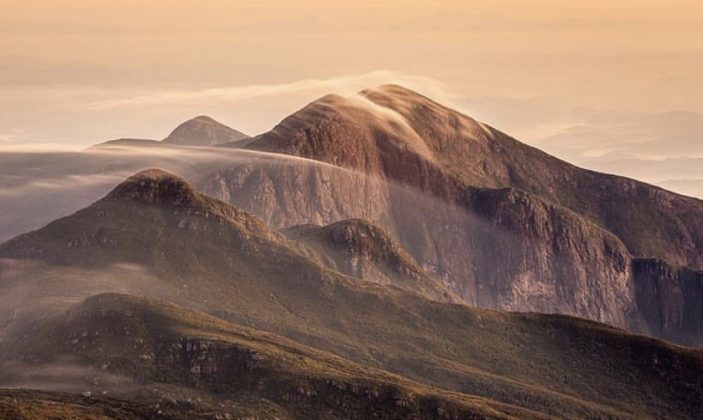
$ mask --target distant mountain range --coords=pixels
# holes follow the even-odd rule
[[[26,412],[28,406],[45,416],[74,416],[206,418],[262,417],[267,418],[614,418],[696,418],[703,410],[703,351],[635,334],[644,334],[692,346],[703,345],[703,202],[632,180],[580,169],[523,144],[494,129],[399,86],[382,86],[351,97],[326,96],[290,116],[269,132],[250,138],[203,116],[182,124],[165,141],[119,140],[75,155],[54,157],[23,156],[24,165],[4,170],[19,174],[15,188],[28,188],[27,161],[52,173],[114,174],[155,163],[180,172],[185,178],[160,169],[143,170],[123,180],[98,200],[73,214],[0,244],[0,387],[36,389],[41,391],[0,391],[0,415]]]
[[[138,146],[164,146],[169,145],[192,146],[213,146],[225,144],[233,145],[248,140],[249,136],[216,121],[208,116],[198,116],[187,121],[181,124],[166,137],[162,141],[142,139],[120,139],[108,141],[92,147]]]

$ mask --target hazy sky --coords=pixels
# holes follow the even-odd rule
[[[251,135],[268,129],[287,114],[320,95],[337,90],[353,90],[387,82],[401,82],[448,103],[511,134],[581,165],[636,176],[686,192],[703,194],[703,146],[703,2],[684,0],[595,0],[587,2],[538,0],[468,1],[347,1],[114,0],[0,1],[0,147],[67,145],[74,148],[117,137],[163,137],[181,121],[199,114],[208,114]]]

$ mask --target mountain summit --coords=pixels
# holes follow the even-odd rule
[[[123,199],[139,201],[151,204],[167,204],[185,206],[192,204],[198,199],[196,193],[185,180],[175,175],[159,169],[149,169],[140,172],[130,177],[115,188],[105,199]]]
[[[164,139],[162,143],[178,145],[210,146],[239,141],[249,138],[249,136],[220,123],[208,116],[198,116],[181,124]]]
[[[112,140],[97,144],[90,147],[146,147],[173,146],[216,146],[229,143],[231,147],[236,147],[245,140],[249,139],[249,136],[223,124],[208,116],[201,115],[186,121],[177,126],[167,137],[160,141],[151,139],[146,139],[124,138]]]

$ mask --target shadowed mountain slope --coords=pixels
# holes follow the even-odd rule
[[[56,316],[80,300],[106,291],[162,298],[258,330],[268,331],[374,369],[381,369],[433,387],[476,396],[546,414],[570,417],[695,417],[701,410],[703,360],[700,352],[629,334],[624,331],[569,317],[506,313],[437,302],[392,286],[381,286],[336,272],[305,256],[294,243],[248,213],[194,192],[182,179],[154,169],[133,176],[95,204],[75,214],[0,245],[0,298],[2,302],[2,333],[8,343],[16,336],[22,341],[39,314],[46,317]],[[85,330],[61,345],[72,347],[72,340],[97,340]],[[98,348],[86,343],[86,358]],[[132,328],[136,333],[143,324],[136,322]],[[54,326],[47,331],[62,331]]]
[[[213,196],[219,197],[261,217],[276,228],[308,223],[327,224],[351,218],[363,218],[384,229],[432,276],[438,278],[467,303],[497,309],[570,314],[647,332],[647,326],[641,322],[636,304],[628,250],[616,236],[596,224],[563,207],[518,190],[510,189],[493,190],[469,187],[452,189],[453,201],[401,184],[335,166],[302,161],[283,164],[238,164],[228,169],[214,172],[200,183],[200,189]]]
[[[306,225],[298,225],[282,230],[288,237],[308,246],[310,251],[308,255],[332,269],[358,278],[385,284],[391,284],[412,291],[420,292],[425,296],[439,300],[459,302],[460,300],[442,283],[441,279],[429,275],[406,250],[401,247],[386,231],[362,219],[351,219],[326,226]]]

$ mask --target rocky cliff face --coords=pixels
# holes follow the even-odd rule
[[[270,132],[255,138],[247,148],[304,157],[333,165],[293,164],[282,168],[263,165],[240,165],[209,175],[199,187],[206,192],[255,213],[278,228],[303,223],[326,224],[349,218],[364,218],[388,230],[429,273],[440,278],[467,302],[491,308],[571,314],[648,332],[649,328],[635,296],[635,278],[631,264],[632,255],[662,258],[675,265],[700,265],[703,261],[703,203],[635,181],[582,170],[525,145],[496,130],[399,86],[387,86],[362,92],[356,97],[325,96],[284,120]]]
[[[631,328],[635,326],[637,318],[630,264],[631,258],[627,249],[615,235],[561,207],[538,199],[524,192],[509,189],[505,190],[482,190],[475,193],[472,198],[476,212],[499,229],[483,234],[487,240],[475,248],[478,252],[475,263],[479,297],[489,284],[493,286],[495,301],[478,298],[479,305],[516,310],[565,313]]]
[[[633,255],[640,257],[657,257],[676,265],[703,266],[703,201],[669,192],[647,184],[629,179],[581,169],[548,155],[540,150],[530,147],[491,127],[486,126],[418,94],[398,86],[384,86],[361,93],[374,103],[400,114],[430,149],[443,172],[461,181],[462,185],[490,187],[514,187],[559,204],[601,225],[621,238]]]
[[[637,301],[639,309],[649,330],[652,334],[690,345],[699,346],[703,345],[703,340],[701,336],[703,332],[703,272],[682,268],[675,268],[662,261],[650,259],[648,260],[635,260],[633,266],[633,272],[635,279]]]
[[[420,95],[398,86],[385,86],[361,92],[357,98],[324,97],[284,120],[270,132],[257,137],[249,148],[301,156],[388,177],[449,199],[453,189],[471,186],[492,188],[515,187],[568,208],[617,234],[633,254],[640,257],[657,257],[678,265],[702,266],[703,259],[703,201],[681,196],[640,182],[580,169],[517,141],[509,136]]]
[[[459,302],[460,298],[439,278],[431,275],[419,265],[413,257],[383,229],[361,219],[350,219],[325,226],[309,225],[298,225],[288,228],[283,231],[287,236],[304,246],[303,252],[334,270],[362,279],[378,283],[399,287],[440,301]]]
[[[451,189],[452,202],[405,186],[335,167],[305,163],[282,165],[240,165],[214,174],[201,185],[206,194],[221,198],[256,214],[277,228],[306,223],[327,224],[349,218],[361,217],[389,231],[429,274],[439,279],[467,303],[493,308],[524,311],[558,312],[584,317],[631,328],[631,319],[636,316],[628,250],[618,238],[591,222],[566,209],[515,190]]]

